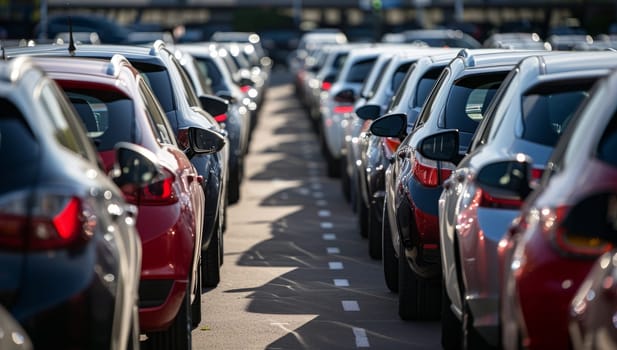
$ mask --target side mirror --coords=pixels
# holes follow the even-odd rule
[[[196,154],[211,154],[220,151],[224,146],[226,142],[224,136],[212,130],[193,127],[189,127],[188,132],[189,147],[186,151],[187,157],[192,158]]]
[[[487,194],[482,198],[494,207],[519,208],[523,201],[532,190],[530,184],[531,178],[532,162],[529,156],[522,154],[518,154],[514,160],[500,161],[488,164],[481,168],[476,175],[476,182],[485,193]]]
[[[229,102],[230,103],[234,103],[234,98],[231,92],[226,90],[222,90],[224,91],[218,91],[216,94],[216,96],[221,98]],[[202,103],[203,105],[203,102]]]
[[[392,114],[388,114],[378,118],[372,122],[370,127],[370,131],[373,135],[385,137],[397,137],[402,139],[406,136],[407,120],[407,116],[402,113],[396,113]]]
[[[115,145],[116,158],[110,176],[117,186],[121,188],[126,193],[131,193],[135,191],[125,188],[130,187],[134,189],[139,188],[152,183],[160,173],[157,157],[152,152],[145,148],[135,144],[124,142],[120,142]]]
[[[561,226],[566,232],[564,234],[566,238],[574,240],[578,237],[583,237],[587,240],[594,238],[617,246],[617,192],[601,192],[590,195],[576,203],[569,211],[562,223]],[[602,247],[602,242],[594,242],[594,249]]]
[[[459,134],[458,130],[449,130],[431,135],[421,140],[419,144],[418,150],[421,155],[431,160],[444,161],[448,161],[456,164],[459,157]]]
[[[355,92],[351,89],[346,89],[339,92],[334,96],[334,100],[337,102],[342,103],[350,103],[350,104],[355,102]]]
[[[356,109],[356,113],[359,118],[365,120],[370,120],[377,119],[380,115],[381,110],[380,106],[372,104],[366,104]]]
[[[200,101],[203,109],[213,116],[217,116],[226,113],[228,110],[229,104],[228,100],[224,99],[220,97],[209,95],[203,95],[198,97]]]

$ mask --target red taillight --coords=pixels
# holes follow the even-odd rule
[[[333,110],[335,114],[341,114],[352,113],[354,109],[354,106],[352,105],[337,105],[339,106],[335,106]]]
[[[174,188],[175,176],[168,170],[164,169],[162,172],[163,174],[157,181],[143,187],[136,189],[129,193],[124,192],[125,197],[128,202],[138,205],[166,205],[176,203],[178,199],[176,192]]]
[[[452,164],[442,162],[439,165],[437,161],[430,160],[423,157],[417,152],[415,152],[415,159],[413,163],[412,172],[413,176],[423,185],[429,187],[436,187],[440,185],[443,180],[447,179],[455,168]]]
[[[479,199],[479,206],[489,208],[514,209],[519,209],[524,201],[519,198],[509,198],[493,195],[495,194],[490,194],[485,190],[478,189]]]
[[[244,85],[240,87],[240,89],[243,93],[247,93],[251,88],[251,86],[249,85]]]
[[[602,240],[599,235],[595,235],[591,232],[579,233],[581,232],[571,232],[562,227],[561,224],[570,208],[567,206],[562,206],[555,208],[545,208],[536,213],[539,217],[538,223],[542,231],[549,239],[558,251],[567,255],[571,255],[585,257],[596,257],[611,250],[613,246],[610,242]]]
[[[322,82],[321,86],[321,90],[324,91],[329,91],[332,85],[332,83],[330,82],[325,81],[323,82]]]
[[[223,114],[218,115],[213,118],[219,123],[224,122],[227,120],[227,116],[224,112]]]
[[[384,144],[389,152],[392,153],[396,152],[397,149],[401,142],[399,139],[391,138],[392,137],[387,137],[385,138],[384,139]]]
[[[188,129],[181,129],[178,131],[177,140],[179,145],[181,149],[185,150],[189,148],[188,131]]]
[[[544,169],[533,168],[531,171],[531,176],[532,180],[538,180],[542,177],[544,170]]]
[[[86,241],[93,234],[96,223],[96,218],[93,212],[85,210],[79,198],[53,194],[38,194],[30,198],[25,192],[11,199],[11,203],[0,204],[0,247],[6,249],[45,250],[64,248]]]

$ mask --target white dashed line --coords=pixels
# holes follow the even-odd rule
[[[342,301],[341,301],[344,311],[354,312],[359,311],[360,311],[360,308],[358,302],[354,300],[344,300]]]
[[[361,328],[357,328],[355,327],[354,326],[353,331],[355,337],[356,345],[357,348],[365,348],[370,347],[370,346],[367,335],[365,329]]]
[[[346,287],[350,286],[349,281],[346,279],[334,279],[333,281],[335,286],[340,287]]]
[[[328,210],[321,210],[318,212],[318,216],[321,217],[329,217],[331,216],[331,212]]]
[[[325,240],[336,240],[336,235],[332,233],[326,233],[322,235],[322,239]]]
[[[328,265],[330,270],[340,270],[344,269],[343,264],[342,262],[329,262]]]
[[[330,222],[321,222],[320,225],[321,228],[324,229],[331,229],[335,226]]]
[[[327,253],[330,254],[340,254],[340,249],[336,247],[328,247],[327,249]]]

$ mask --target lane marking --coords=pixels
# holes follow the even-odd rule
[[[346,287],[350,286],[349,281],[346,279],[334,279],[333,281],[335,286],[340,287]]]
[[[365,329],[361,328],[353,327],[353,332],[355,337],[356,345],[357,348],[363,348],[370,347],[370,344]]]
[[[314,198],[319,199],[324,197],[324,193],[322,192],[314,192],[313,195]]]
[[[319,210],[318,212],[318,216],[321,217],[329,217],[331,216],[331,212],[328,210]]]
[[[332,229],[334,227],[333,223],[329,222],[321,222],[320,225],[321,228],[324,229]]]
[[[334,270],[340,270],[344,269],[343,264],[342,262],[329,262],[328,265],[329,265],[329,269]]]
[[[341,301],[344,311],[354,312],[359,311],[360,311],[360,308],[358,302],[354,300],[344,300],[342,301]]]
[[[328,247],[327,249],[327,253],[330,254],[340,254],[340,249],[336,247]]]
[[[316,190],[320,190],[322,189],[322,185],[319,183],[313,183],[311,186],[312,189]]]
[[[322,239],[325,240],[336,240],[336,235],[332,233],[326,233],[322,235]]]

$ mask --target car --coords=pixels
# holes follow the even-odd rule
[[[377,72],[379,79],[376,80],[376,87],[371,91],[370,96],[364,105],[356,109],[356,115],[365,122],[357,141],[358,149],[355,153],[356,159],[349,160],[352,164],[356,164],[357,172],[357,190],[360,194],[357,202],[360,223],[360,227],[365,228],[368,241],[369,255],[375,259],[382,259],[382,205],[385,194],[384,179],[383,175],[390,161],[382,157],[380,138],[371,134],[369,128],[372,121],[385,113],[391,101],[401,85],[409,70],[414,69],[417,61],[425,56],[451,51],[453,57],[457,50],[436,48],[427,48],[423,49],[415,48],[405,50],[400,50],[392,56],[387,65]]]
[[[81,32],[96,33],[101,43],[108,44],[124,44],[128,42],[130,31],[113,20],[107,17],[90,13],[71,13],[73,14],[58,13],[48,17],[46,23],[38,23],[33,31],[34,38],[40,39],[55,38],[58,34],[72,32]]]
[[[545,50],[550,51],[552,48],[548,42],[543,41],[537,33],[533,32],[528,33],[522,32],[517,32],[515,33],[495,33],[488,37],[483,43],[483,47],[490,48],[528,49],[531,50]]]
[[[571,119],[555,147],[545,168],[539,184],[528,196],[504,238],[499,242],[498,249],[503,277],[500,308],[502,342],[504,349],[523,347],[531,349],[558,348],[567,348],[571,346],[568,331],[571,301],[598,257],[610,250],[612,246],[600,237],[595,237],[585,234],[598,212],[588,213],[589,219],[572,226],[567,219],[572,208],[583,199],[596,193],[609,191],[617,187],[617,162],[614,151],[617,140],[615,111],[617,101],[611,98],[616,81],[614,72],[590,92],[590,96]],[[513,193],[523,193],[530,189],[530,175],[524,171],[519,182],[510,188]],[[527,159],[524,166],[531,168],[533,163]]]
[[[162,107],[182,149],[188,148],[188,128],[192,126],[221,132],[220,127],[211,115],[202,109],[201,102],[195,93],[179,62],[161,40],[148,47],[113,45],[78,45],[75,50],[69,50],[65,45],[39,45],[35,47],[17,48],[5,51],[8,58],[20,55],[39,56],[54,56],[96,58],[110,59],[114,54],[121,54],[136,68],[147,77],[147,81]],[[204,180],[202,185],[206,198],[202,247],[202,277],[205,286],[216,286],[220,280],[220,265],[222,264],[223,226],[226,204],[227,168],[229,147],[225,146],[221,151],[213,154],[201,154],[190,159]]]
[[[213,62],[204,62],[204,58],[194,56],[194,54],[199,56],[200,44],[184,44],[175,47],[176,56],[190,79],[197,94],[203,96],[202,101],[203,106],[205,96],[209,95],[209,99],[218,98],[214,95],[216,90],[221,97],[217,97],[227,105],[225,112],[218,114],[211,113],[219,124],[227,133],[229,144],[227,195],[228,204],[235,204],[240,200],[241,186],[244,175],[244,157],[248,151],[251,123],[249,111],[241,102],[242,94],[238,87],[231,82],[225,80],[225,67],[220,68]],[[238,90],[236,97],[232,98],[230,94],[234,88]],[[204,49],[201,54],[210,52]]]
[[[110,171],[114,162],[113,145],[119,142],[128,142],[141,145],[154,154],[157,167],[162,171],[156,182],[141,191],[125,192],[125,199],[138,207],[139,213],[136,224],[142,241],[142,257],[140,287],[140,327],[148,336],[150,342],[166,344],[173,338],[178,348],[190,348],[190,330],[201,321],[201,246],[205,198],[201,185],[202,179],[188,158],[201,154],[219,152],[226,142],[224,137],[212,130],[197,128],[188,128],[189,147],[183,151],[179,148],[172,129],[160,105],[142,75],[122,55],[115,55],[108,61],[78,58],[55,58],[33,57],[33,61],[58,83],[80,116],[103,161],[104,170]],[[197,142],[205,144],[198,147]]]
[[[387,40],[398,40],[405,43],[423,43],[432,47],[442,47],[461,48],[476,49],[481,48],[482,45],[472,36],[463,32],[464,31],[453,29],[414,29],[404,31],[397,36],[390,36],[392,39]]]
[[[397,233],[392,235],[396,241],[392,243],[398,257],[398,270],[399,316],[404,320],[439,319],[441,307],[441,270],[439,246],[438,213],[438,200],[442,190],[443,181],[448,178],[469,145],[470,140],[495,93],[509,72],[519,60],[531,54],[530,51],[494,50],[468,50],[464,49],[456,56],[443,71],[437,80],[410,133],[407,136],[407,115],[396,113],[383,116],[372,122],[371,132],[378,136],[404,138],[398,148],[393,162],[389,167],[386,179],[386,211],[391,229]],[[430,152],[452,151],[452,159],[435,161]],[[445,138],[457,129],[459,138]],[[456,142],[440,143],[447,140]]]
[[[467,153],[444,184],[444,189],[439,199],[439,222],[441,263],[444,282],[444,315],[442,319],[442,337],[445,348],[454,348],[463,344],[469,348],[499,347],[499,298],[500,290],[497,247],[512,221],[519,213],[521,201],[509,195],[500,195],[500,181],[507,183],[502,176],[505,170],[499,170],[513,159],[529,156],[532,160],[532,176],[539,179],[555,144],[572,116],[588,95],[593,84],[615,67],[617,55],[612,52],[596,53],[549,53],[542,55],[535,55],[522,59],[506,80],[493,105],[488,109],[473,138]],[[459,138],[455,131],[450,137]]]
[[[617,233],[615,229],[616,225],[614,218],[616,217],[615,206],[617,199],[617,187],[609,190],[591,194],[573,205],[564,224],[565,229],[573,230],[575,225],[580,235],[600,239],[611,244],[612,249],[596,259],[590,271],[576,292],[569,306],[569,321],[568,328],[572,349],[579,350],[592,348],[599,349],[611,349],[617,347],[617,327],[613,321],[617,308],[617,298],[615,280],[617,276],[617,250],[615,250]],[[580,223],[585,223],[583,228]]]
[[[141,261],[141,243],[135,224],[138,214],[136,207],[125,200],[121,188],[146,189],[160,173],[151,159],[151,153],[135,144],[119,143],[112,147],[117,159],[110,174],[105,171],[84,127],[62,90],[29,59],[23,57],[0,62],[0,136],[0,162],[3,172],[0,188],[0,243],[3,272],[0,276],[1,304],[21,326],[36,349],[103,348],[139,348],[138,286]]]

